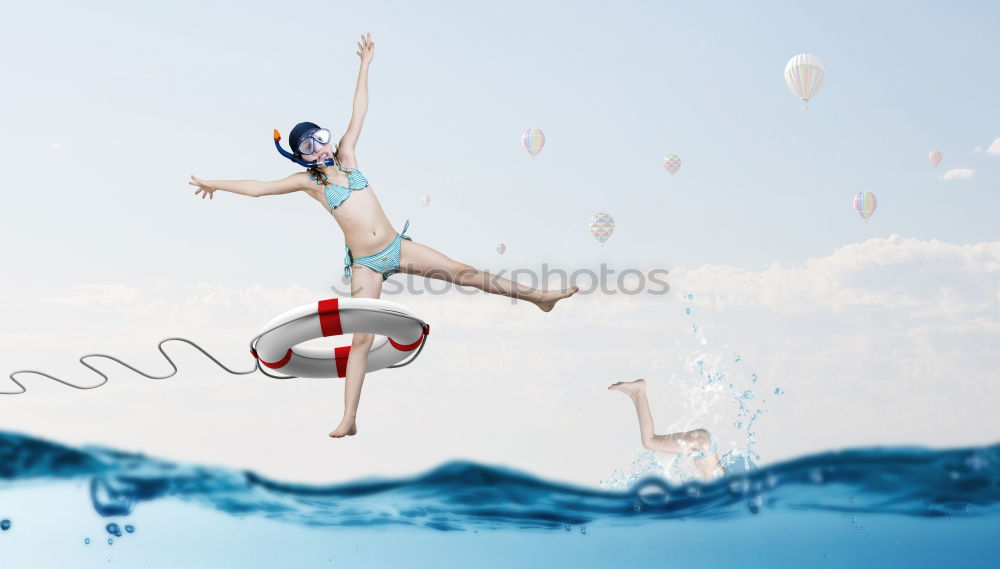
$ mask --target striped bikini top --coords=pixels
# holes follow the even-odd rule
[[[331,208],[335,208],[339,206],[350,197],[352,191],[357,191],[368,187],[368,180],[356,167],[348,172],[349,187],[333,184],[325,186],[325,198],[328,204]],[[317,185],[322,185],[314,173],[311,177]],[[341,171],[345,170],[341,167]]]

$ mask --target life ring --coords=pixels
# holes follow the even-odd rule
[[[342,299],[332,298],[289,310],[270,321],[258,335],[251,340],[250,352],[261,365],[295,377],[320,378],[345,377],[351,345],[332,349],[297,345],[308,340],[351,333],[372,333],[376,335],[369,352],[366,372],[394,366],[409,356],[418,354],[429,331],[429,325],[404,306],[380,299]]]

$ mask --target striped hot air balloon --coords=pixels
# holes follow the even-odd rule
[[[664,167],[672,176],[675,175],[681,166],[681,160],[679,156],[675,154],[668,154],[664,160]]]
[[[603,244],[610,238],[614,230],[615,224],[614,220],[610,214],[606,213],[595,213],[592,217],[589,223],[589,227],[590,231],[595,238]]]
[[[543,148],[545,141],[545,137],[541,130],[537,128],[529,128],[522,133],[521,142],[522,146],[527,152],[533,156],[537,156]]]
[[[858,193],[854,198],[853,204],[856,212],[865,220],[869,219],[876,209],[877,203],[876,196],[870,191],[866,190]]]
[[[808,109],[808,103],[816,94],[822,85],[825,74],[825,68],[816,56],[809,54],[800,54],[791,58],[785,66],[784,75],[786,84],[793,94],[805,103],[804,108]]]

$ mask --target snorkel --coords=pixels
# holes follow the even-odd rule
[[[304,167],[309,168],[324,166],[336,166],[336,161],[332,158],[328,158],[322,161],[314,161],[308,162],[297,156],[285,150],[280,144],[281,136],[278,130],[274,128],[273,135],[274,143],[279,153],[284,157]]]

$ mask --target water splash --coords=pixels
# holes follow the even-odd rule
[[[623,490],[633,486],[639,479],[654,475],[662,475],[664,470],[655,453],[651,451],[642,451],[634,457],[628,473],[616,468],[609,479],[600,481],[599,483],[601,487],[613,490]]]
[[[757,422],[766,411],[766,399],[760,399],[756,390],[759,377],[755,371],[743,369],[746,357],[739,352],[706,349],[708,342],[699,323],[689,321],[687,325],[696,338],[696,345],[691,348],[691,354],[682,366],[696,376],[692,378],[674,375],[671,382],[683,389],[680,397],[687,410],[682,419],[676,420],[661,428],[665,432],[684,432],[699,428],[707,428],[713,431],[717,439],[728,443],[730,451],[720,454],[720,465],[725,471],[746,472],[755,470],[761,459],[758,453],[755,427]],[[609,481],[603,481],[601,486],[619,489],[640,477],[658,473],[671,482],[685,483],[693,478],[693,463],[680,455],[664,455],[666,462],[655,468],[633,464],[629,474],[616,470]],[[684,316],[691,317],[695,310],[690,306],[683,306]],[[688,303],[695,299],[694,293],[685,293],[681,298]],[[648,458],[639,462],[650,465],[656,458]]]

